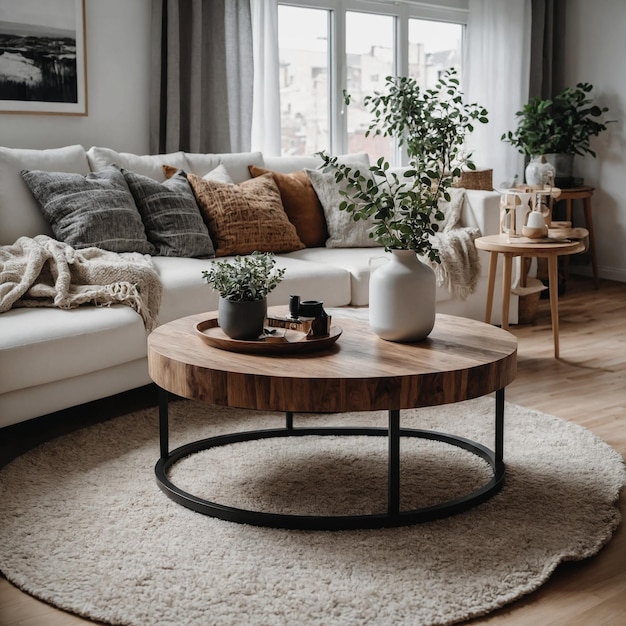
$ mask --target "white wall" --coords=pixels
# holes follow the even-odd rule
[[[617,123],[609,124],[609,130],[592,140],[592,148],[597,152],[597,158],[577,156],[575,160],[575,175],[583,177],[586,184],[594,186],[596,190],[592,199],[597,255],[600,277],[626,282],[626,137],[624,131],[626,119],[626,72],[623,67],[626,56],[626,3],[622,0],[568,0],[565,29],[566,43],[565,67],[560,87],[574,85],[578,82],[588,82],[594,86],[592,94],[599,105],[609,107],[608,119],[617,119]],[[575,220],[581,218],[575,212]]]
[[[0,145],[21,148],[47,148],[80,143],[87,149],[93,145],[107,146],[122,151],[147,153],[149,144],[149,81],[151,0],[86,0],[87,83],[88,87],[88,116],[0,114]]]

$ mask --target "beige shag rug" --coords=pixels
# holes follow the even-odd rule
[[[394,529],[331,532],[292,531],[253,527],[208,518],[173,503],[156,487],[153,470],[159,452],[156,409],[139,411],[59,438],[21,456],[0,472],[0,569],[18,588],[59,607],[105,623],[148,626],[159,625],[433,625],[451,624],[486,613],[538,588],[562,561],[590,558],[608,541],[620,520],[615,502],[626,480],[623,458],[587,429],[560,419],[507,403],[505,417],[506,485],[493,499],[467,512],[435,522]],[[240,443],[204,452],[180,462],[172,471],[177,485],[227,504],[277,511],[332,513],[381,511],[385,505],[386,439],[378,437],[305,437]],[[418,506],[482,484],[488,472],[484,462],[467,452],[438,442],[402,439],[402,506]],[[172,446],[223,432],[283,425],[280,414],[253,414],[182,401],[171,404]],[[487,398],[456,405],[402,413],[402,425],[456,433],[492,446],[494,400]],[[386,425],[385,413],[296,417],[296,423]]]

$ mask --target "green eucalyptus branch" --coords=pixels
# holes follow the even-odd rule
[[[283,280],[285,268],[275,269],[276,261],[272,253],[255,252],[245,256],[237,256],[231,261],[214,261],[210,270],[202,270],[202,275],[206,282],[225,299],[233,301],[256,301],[264,298]]]
[[[433,89],[424,90],[410,77],[387,77],[384,91],[366,97],[363,102],[372,115],[373,120],[365,134],[393,137],[405,148],[409,159],[409,166],[401,178],[390,170],[390,164],[382,157],[365,172],[353,168],[322,152],[318,153],[324,162],[321,167],[334,171],[337,183],[345,183],[341,193],[345,199],[340,205],[340,209],[349,212],[355,221],[372,218],[374,226],[368,235],[389,250],[393,248],[410,249],[437,262],[441,261],[432,241],[432,236],[440,229],[436,222],[444,219],[439,207],[440,199],[450,200],[449,188],[461,174],[462,168],[476,169],[469,156],[463,150],[467,135],[473,131],[475,123],[487,123],[487,111],[479,104],[464,104],[455,70],[448,70]],[[345,102],[349,105],[349,97],[344,91]]]

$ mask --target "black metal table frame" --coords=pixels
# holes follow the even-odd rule
[[[505,475],[505,466],[503,461],[504,389],[496,390],[495,415],[495,450],[491,450],[479,443],[454,435],[428,430],[400,428],[400,410],[389,410],[389,427],[293,427],[293,412],[286,413],[286,423],[284,428],[258,430],[226,434],[192,442],[169,452],[169,393],[159,388],[160,458],[155,467],[156,480],[161,490],[175,502],[197,512],[228,521],[268,527],[309,530],[332,530],[365,529],[402,526],[438,519],[462,512],[489,499],[503,486]],[[249,510],[224,505],[200,498],[181,489],[171,482],[167,474],[170,467],[183,458],[200,451],[234,443],[270,438],[304,436],[388,436],[388,501],[386,513],[372,514],[322,516],[273,513]],[[407,511],[400,511],[400,437],[414,437],[438,441],[465,449],[486,461],[493,470],[492,478],[482,486],[468,494],[434,505]]]

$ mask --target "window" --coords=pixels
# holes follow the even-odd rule
[[[310,155],[329,145],[329,89],[328,85],[329,69],[329,18],[328,11],[315,9],[279,5],[279,53],[280,75],[281,129],[281,147],[283,155]]]
[[[408,26],[408,50],[409,54],[408,67],[408,75],[416,79],[419,84],[427,88],[433,87],[441,75],[442,71],[452,67],[462,74],[462,66],[463,25],[454,23],[436,22],[419,19],[410,19]]]
[[[393,163],[400,164],[398,149],[389,138],[364,136],[372,118],[363,104],[363,97],[383,88],[387,75],[411,75],[425,88],[433,86],[442,72],[453,66],[461,73],[463,65],[463,36],[467,10],[467,0],[439,0],[440,7],[434,7],[435,1],[423,4],[419,2],[389,2],[370,0],[292,0],[278,3],[278,40],[280,69],[281,137],[282,155],[309,155],[323,149],[334,154],[367,150],[373,160],[383,155]],[[350,106],[344,104],[344,92],[350,95]]]

